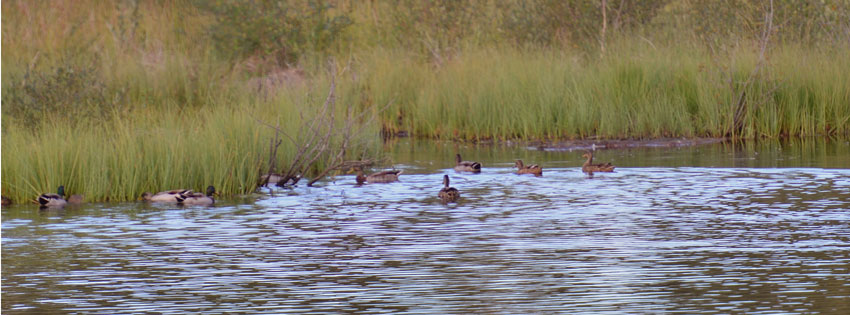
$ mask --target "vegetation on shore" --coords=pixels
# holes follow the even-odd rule
[[[271,166],[282,172],[302,152],[309,135],[321,129],[332,133],[325,146],[346,149],[318,153],[316,161],[305,168],[305,175],[316,175],[339,159],[377,158],[381,132],[458,140],[509,139],[540,140],[591,138],[720,137],[850,136],[850,56],[850,2],[834,0],[800,6],[794,1],[776,0],[775,7],[741,1],[546,1],[405,1],[401,4],[381,1],[130,1],[108,2],[91,0],[36,2],[11,0],[3,4],[2,107],[2,195],[21,202],[65,184],[69,193],[84,193],[88,200],[134,200],[144,191],[215,186],[224,196],[255,191],[259,176]],[[339,105],[328,111],[322,110],[331,88]],[[272,139],[283,140],[276,151]],[[323,126],[309,128],[319,118]],[[343,130],[358,130],[348,138]]]
[[[730,57],[736,69],[728,72],[715,69],[707,52],[695,48],[653,47],[646,43],[623,41],[618,43],[629,47],[619,47],[601,60],[587,62],[560,51],[525,52],[507,49],[467,51],[439,69],[415,63],[405,56],[377,57],[369,67],[373,74],[369,82],[378,101],[393,97],[399,99],[383,116],[384,128],[394,132],[405,131],[418,136],[469,140],[492,139],[524,139],[547,140],[589,138],[725,137],[733,130],[735,105],[744,81],[756,65],[757,53],[743,48]],[[788,46],[776,50],[765,74],[744,90],[746,106],[742,130],[736,136],[744,138],[799,136],[848,136],[850,128],[850,73],[843,70],[850,67],[850,58],[837,58],[838,52],[826,52]]]

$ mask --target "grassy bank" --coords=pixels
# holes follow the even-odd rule
[[[83,193],[91,200],[133,200],[142,192],[184,187],[198,190],[214,184],[224,196],[254,191],[260,171],[268,167],[272,130],[257,121],[281,126],[296,142],[284,137],[275,161],[280,171],[298,155],[298,145],[308,138],[307,126],[321,110],[330,85],[329,67],[335,68],[336,102],[333,127],[330,147],[340,147],[346,121],[361,129],[345,153],[348,159],[379,156],[380,130],[423,137],[465,140],[603,138],[710,137],[729,135],[746,138],[826,135],[847,138],[850,134],[850,65],[846,32],[850,8],[843,2],[817,3],[798,12],[795,1],[777,1],[784,22],[761,64],[757,40],[763,8],[737,0],[738,6],[712,2],[668,0],[615,2],[610,9],[606,36],[597,28],[602,17],[598,1],[501,1],[437,2],[327,1],[131,1],[109,2],[91,0],[7,1],[3,4],[2,119],[2,195],[23,202],[64,183],[69,193]],[[305,176],[315,175],[330,162],[331,154],[323,154]],[[735,111],[743,103],[740,129],[735,128]]]
[[[55,192],[57,185],[65,185],[67,193],[84,193],[89,201],[121,201],[138,199],[141,192],[162,190],[171,187],[191,188],[201,192],[208,185],[214,185],[221,194],[227,196],[252,192],[256,189],[261,172],[268,169],[270,142],[275,136],[273,130],[257,121],[280,126],[290,136],[303,140],[308,134],[298,130],[303,120],[311,120],[322,103],[323,94],[317,99],[299,100],[297,104],[289,98],[278,98],[274,101],[254,103],[248,101],[234,105],[208,106],[201,110],[192,108],[164,110],[155,108],[137,109],[125,116],[111,118],[107,121],[79,121],[72,123],[63,119],[42,122],[36,130],[14,122],[4,124],[2,164],[3,195],[21,203],[32,199],[42,192]],[[347,157],[355,158],[376,156],[377,139],[370,137],[354,138]],[[279,172],[297,153],[296,144],[280,136],[284,140],[278,150],[276,162]],[[331,156],[325,153],[310,172],[314,174],[326,166]],[[336,135],[330,140],[331,146],[338,146],[342,135]],[[339,109],[337,125],[344,124],[343,112]],[[368,135],[377,134],[377,128],[366,129]]]
[[[207,106],[203,110],[190,108],[165,110],[156,108],[136,109],[125,116],[111,118],[106,121],[77,121],[73,123],[62,119],[41,122],[35,131],[13,121],[4,123],[2,165],[3,195],[19,202],[30,200],[42,192],[54,192],[59,185],[65,185],[67,193],[84,193],[89,201],[121,201],[138,199],[141,192],[183,187],[201,191],[208,185],[213,185],[225,196],[248,193],[256,189],[261,172],[268,169],[270,142],[275,136],[273,130],[258,121],[278,126],[297,140],[308,137],[306,130],[298,131],[302,120],[310,120],[322,103],[324,94],[315,99],[297,100],[282,97],[266,102],[245,101],[234,105]],[[347,156],[354,158],[376,155],[377,140],[371,137],[354,139]],[[279,170],[295,157],[297,146],[282,136],[276,161]],[[312,174],[324,168],[331,157],[327,154],[319,159]],[[330,146],[338,146],[342,135],[334,135]],[[337,125],[344,124],[343,111],[339,108]],[[367,135],[377,134],[377,128],[367,128]]]

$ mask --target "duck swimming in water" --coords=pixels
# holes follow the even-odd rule
[[[185,189],[178,189],[176,190],[171,190],[167,191],[159,192],[155,194],[151,194],[150,192],[146,192],[142,194],[142,199],[146,201],[154,202],[171,203],[178,203],[178,198],[187,194],[191,194],[193,190]]]
[[[215,203],[214,196],[216,193],[214,186],[208,186],[206,190],[206,194],[194,192],[178,195],[176,198],[178,204],[189,205],[211,205]]]
[[[453,170],[460,172],[466,172],[481,173],[481,164],[477,162],[467,161],[463,161],[460,154],[456,154],[456,164]]]
[[[542,169],[539,165],[535,164],[529,165],[528,166],[524,165],[523,161],[521,160],[516,160],[515,167],[519,168],[518,169],[517,174],[532,174],[536,176],[542,176]]]
[[[588,151],[581,156],[587,158],[585,162],[582,167],[582,171],[586,173],[601,172],[613,172],[615,167],[615,166],[610,163],[592,164],[593,155],[592,151]]]
[[[453,187],[450,187],[450,181],[448,175],[444,175],[443,184],[444,182],[444,187],[439,191],[438,196],[442,201],[443,203],[456,202],[459,200],[460,196],[459,190]]]
[[[398,181],[399,175],[403,174],[403,170],[394,170],[384,171],[373,173],[367,176],[359,169],[357,169],[356,181],[358,185],[362,185],[368,183],[388,183]]]
[[[36,199],[42,208],[63,208],[69,203],[75,205],[83,203],[83,196],[78,194],[72,195],[67,201],[64,197],[65,193],[64,185],[60,185],[57,190],[57,193],[46,193],[41,195]]]

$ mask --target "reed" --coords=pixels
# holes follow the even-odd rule
[[[58,185],[65,185],[68,193],[82,193],[91,201],[119,201],[136,200],[143,191],[160,191],[165,189],[186,188],[202,191],[208,185],[214,185],[221,194],[227,196],[250,193],[256,189],[261,172],[267,169],[271,139],[275,138],[273,130],[258,122],[281,126],[282,130],[296,138],[301,121],[311,119],[322,100],[305,95],[302,99],[292,99],[281,95],[268,102],[246,102],[232,105],[210,104],[201,109],[185,108],[180,110],[151,107],[133,110],[129,115],[117,117],[107,121],[86,121],[71,123],[65,119],[46,120],[34,130],[12,121],[5,123],[2,146],[2,173],[3,195],[19,202],[32,201],[39,193],[55,191]],[[356,158],[376,155],[373,137],[354,136],[349,155]],[[283,141],[279,149],[277,165],[282,165],[294,156],[296,148],[293,142]],[[364,134],[377,134],[377,128],[366,127]],[[330,157],[326,156],[320,158],[317,168],[321,168]],[[335,124],[345,124],[341,109]],[[331,146],[338,145],[340,134],[331,140]]]
[[[726,56],[711,56],[704,48],[656,47],[623,41],[620,47],[612,46],[605,58],[584,57],[569,51],[557,50],[522,50],[507,48],[469,49],[441,67],[431,67],[402,52],[376,52],[364,68],[371,69],[369,81],[378,103],[392,97],[400,101],[382,115],[385,128],[391,131],[406,130],[418,136],[467,140],[506,139],[611,138],[703,137],[723,137],[731,127],[737,93],[756,65],[757,54],[746,47]],[[764,70],[746,90],[747,111],[742,138],[826,135],[846,137],[850,131],[850,89],[850,74],[842,70],[850,63],[840,50],[816,50],[782,45],[775,49]]]

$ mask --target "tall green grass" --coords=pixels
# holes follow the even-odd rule
[[[82,193],[90,201],[122,201],[138,199],[141,192],[185,188],[201,191],[208,185],[214,185],[223,196],[250,193],[256,189],[259,175],[268,169],[270,143],[275,137],[274,130],[259,122],[280,126],[292,138],[305,137],[309,131],[301,129],[302,123],[315,117],[327,91],[299,91],[303,93],[283,92],[264,100],[249,98],[236,100],[236,104],[208,104],[202,108],[152,107],[136,109],[123,116],[118,116],[106,121],[79,121],[72,123],[65,119],[47,119],[34,129],[9,119],[3,126],[2,151],[2,173],[3,195],[19,202],[33,200],[38,194],[55,191],[59,185],[65,185],[68,194]],[[351,158],[373,157],[378,154],[375,127],[363,126],[364,133],[355,135],[347,156]],[[297,149],[295,143],[280,135],[283,141],[278,149],[276,164],[279,172],[293,159]],[[344,108],[338,105],[335,112],[337,129],[344,124]],[[329,164],[330,153],[319,158],[314,174]],[[335,134],[330,145],[339,147],[342,135]],[[328,84],[318,80],[317,89],[328,88]],[[350,102],[347,96],[340,96],[336,102]]]
[[[466,50],[442,67],[433,67],[402,51],[376,52],[364,63],[370,74],[369,81],[378,102],[396,98],[395,106],[382,114],[384,127],[391,131],[408,131],[418,136],[469,140],[504,139],[617,138],[697,137],[722,137],[731,130],[737,98],[741,90],[746,89],[747,111],[742,132],[736,135],[742,138],[821,135],[846,136],[850,133],[850,73],[842,70],[850,67],[850,58],[840,50],[819,50],[788,46],[776,47],[750,86],[744,84],[757,64],[758,57],[753,46],[740,49],[729,55],[713,56],[706,50],[694,47],[654,47],[624,40],[619,47],[612,47],[606,56],[598,58],[561,50],[518,50],[504,47]]]

